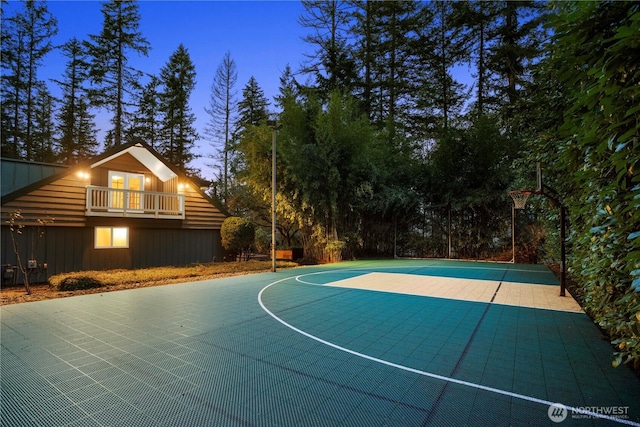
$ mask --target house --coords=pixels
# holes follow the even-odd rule
[[[118,269],[135,269],[159,266],[177,266],[203,262],[222,261],[223,255],[220,233],[221,224],[228,214],[219,202],[206,195],[190,178],[168,163],[149,146],[137,143],[117,147],[97,157],[76,166],[50,165],[2,159],[2,187],[1,208],[2,216],[0,258],[3,269],[17,264],[12,236],[17,239],[17,245],[24,268],[29,267],[31,281],[43,281],[52,275],[72,271]],[[23,219],[16,222],[25,225],[21,234],[11,232],[8,221],[11,215],[19,210]]]

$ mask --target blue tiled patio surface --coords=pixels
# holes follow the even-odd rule
[[[525,282],[558,284],[547,269],[534,272],[500,265],[479,265],[420,261],[350,262],[254,275],[5,306],[1,307],[1,420],[3,426],[321,426],[554,425],[547,414],[548,405],[517,397],[521,395],[577,407],[625,407],[629,423],[640,423],[640,381],[627,368],[611,368],[611,348],[585,314],[321,286],[325,283],[376,269],[450,277],[471,275]],[[602,419],[572,418],[571,413],[561,425],[619,425]],[[262,309],[257,295],[269,284],[260,300],[280,321]],[[299,275],[320,286],[295,281]],[[506,391],[499,394],[486,388]]]

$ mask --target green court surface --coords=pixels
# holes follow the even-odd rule
[[[450,426],[640,425],[640,380],[624,367],[611,368],[612,348],[584,313],[497,303],[495,297],[505,287],[540,285],[558,288],[558,282],[547,268],[539,266],[447,261],[397,260],[389,261],[361,261],[293,269],[269,273],[4,306],[0,308],[1,322],[1,426]],[[433,283],[452,279],[471,280],[466,286],[497,284],[490,302],[400,293],[393,290],[419,275]],[[350,283],[365,283],[374,276],[389,281],[383,291],[360,289]]]

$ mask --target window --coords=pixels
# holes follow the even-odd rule
[[[141,198],[141,191],[144,191],[144,175],[131,173],[113,171],[109,171],[109,187],[117,191],[110,191],[110,208],[118,209],[122,209],[126,207],[127,210],[137,210],[142,209]]]
[[[128,227],[95,227],[95,249],[110,248],[129,248],[129,231]]]

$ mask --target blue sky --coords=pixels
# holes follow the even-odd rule
[[[308,31],[297,22],[304,9],[299,1],[139,1],[140,32],[150,42],[151,50],[148,57],[131,56],[129,64],[145,72],[157,75],[181,43],[186,47],[196,68],[196,88],[191,96],[190,105],[197,118],[196,126],[200,134],[209,118],[204,109],[208,104],[213,75],[228,50],[236,64],[238,75],[236,86],[238,100],[249,78],[253,75],[273,105],[273,97],[278,94],[279,78],[288,63],[295,72],[304,60],[304,52],[313,51],[312,47],[303,42],[302,38]],[[88,39],[88,34],[99,34],[102,28],[101,1],[48,1],[49,11],[58,19],[58,34],[54,40],[54,44],[62,44],[74,37],[80,40]],[[39,79],[61,78],[66,60],[57,52],[51,52],[39,70]],[[97,124],[102,131],[109,128],[108,120],[110,116],[98,110]],[[197,143],[197,154],[205,154],[212,150],[208,141],[200,139]],[[213,172],[199,161],[195,166],[202,168],[203,176],[211,178]],[[7,15],[13,15],[11,8],[19,5],[13,0],[7,9]],[[52,91],[57,90],[51,82],[50,87]],[[98,136],[101,143],[103,132]]]

